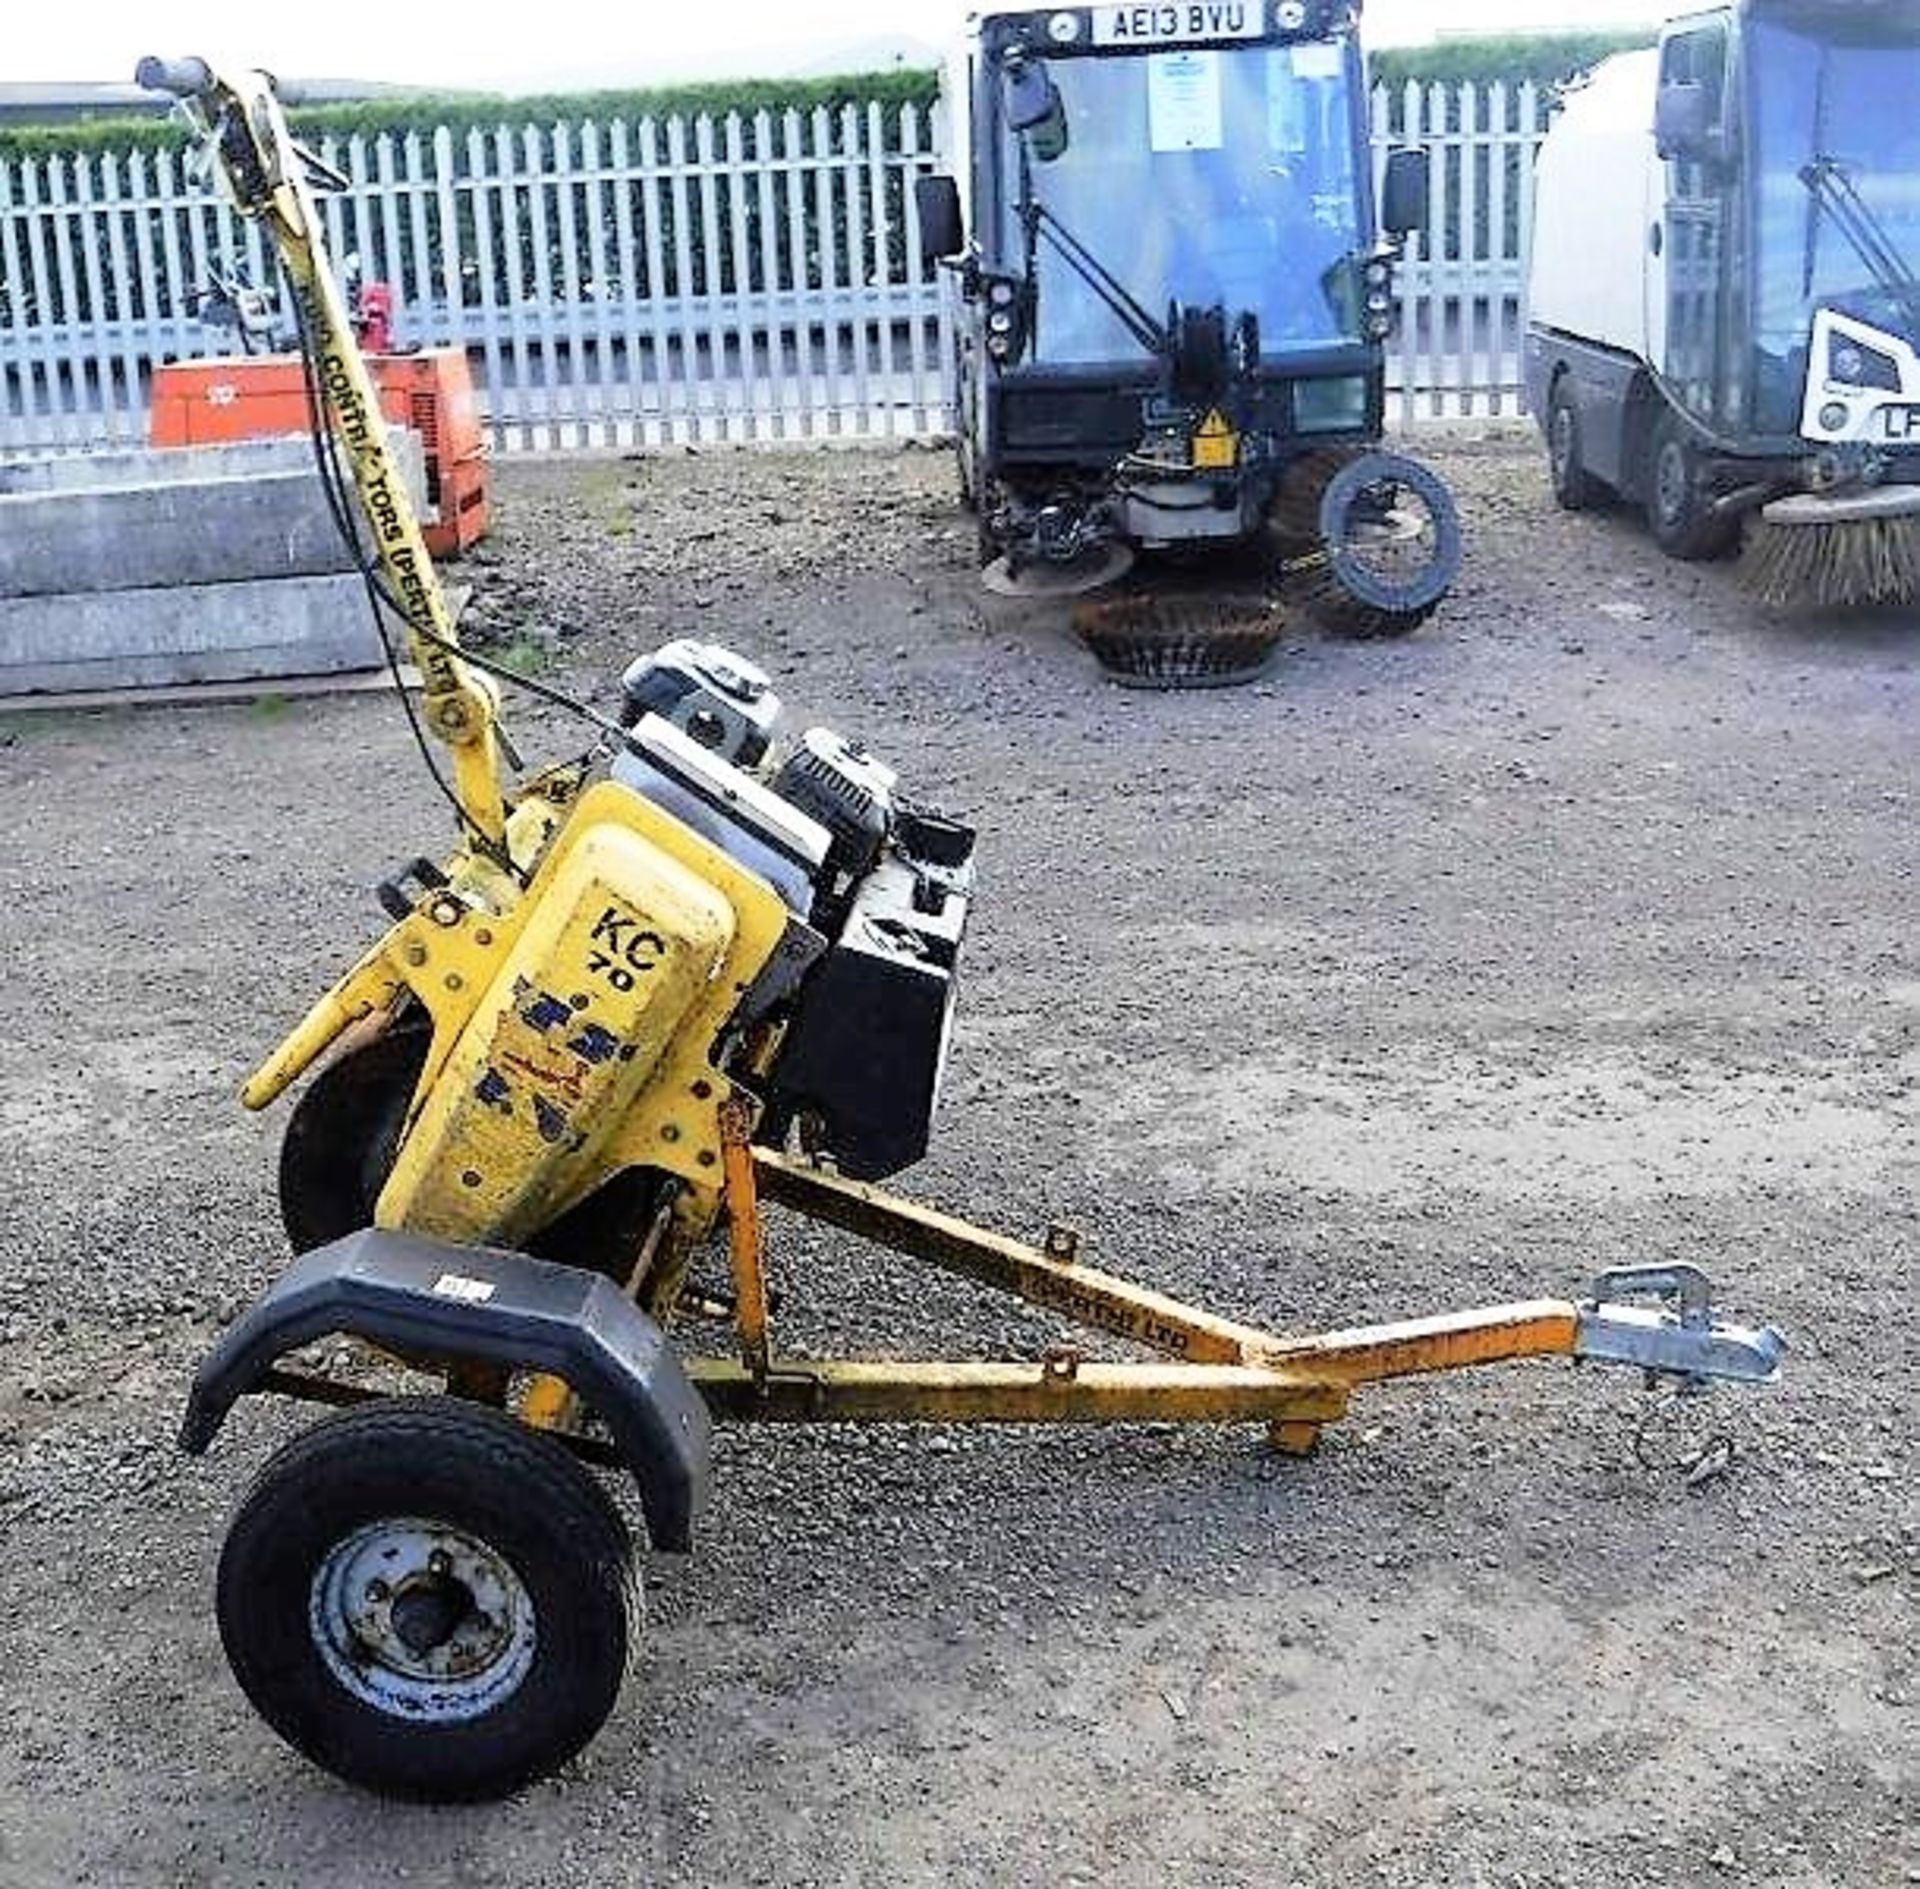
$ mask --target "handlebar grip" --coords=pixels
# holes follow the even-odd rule
[[[179,97],[195,96],[207,90],[212,85],[212,73],[206,62],[198,58],[171,60],[149,55],[141,58],[135,71],[135,83],[147,89],[167,92]]]

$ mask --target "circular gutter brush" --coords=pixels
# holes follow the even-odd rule
[[[1004,554],[992,560],[981,570],[981,583],[988,592],[999,597],[1019,599],[1048,599],[1075,596],[1108,586],[1127,574],[1134,560],[1130,547],[1112,540],[1064,563],[1030,557],[1016,564]]]
[[[1143,595],[1077,606],[1072,615],[1073,627],[1112,681],[1125,687],[1168,690],[1235,686],[1257,680],[1268,668],[1285,628],[1285,612],[1265,598],[1196,594],[1188,595]]]
[[[1765,503],[1748,528],[1739,571],[1741,583],[1764,603],[1778,609],[1843,608],[1908,604],[1920,597],[1920,485],[1889,485],[1832,493],[1797,493]]]

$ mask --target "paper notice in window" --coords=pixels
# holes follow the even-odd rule
[[[1224,145],[1220,53],[1208,49],[1154,54],[1147,60],[1150,144],[1154,152],[1217,150]]]

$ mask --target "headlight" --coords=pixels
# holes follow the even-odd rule
[[[1901,389],[1899,366],[1892,356],[1838,332],[1829,336],[1827,375],[1828,382],[1839,386],[1897,392]]]
[[[1305,27],[1308,15],[1308,8],[1304,0],[1279,0],[1274,9],[1274,24],[1281,31],[1296,32]]]
[[[1821,407],[1817,416],[1818,423],[1823,430],[1830,432],[1839,432],[1846,428],[1850,416],[1848,407],[1839,402],[1829,402]]]
[[[1048,32],[1051,39],[1057,44],[1070,44],[1077,40],[1081,31],[1080,16],[1071,12],[1061,11],[1051,15],[1048,21]]]

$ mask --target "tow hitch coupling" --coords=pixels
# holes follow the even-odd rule
[[[1713,1316],[1710,1283],[1704,1271],[1693,1264],[1609,1269],[1596,1278],[1592,1297],[1579,1303],[1575,1357],[1641,1367],[1651,1377],[1676,1378],[1683,1390],[1705,1390],[1714,1379],[1758,1384],[1775,1378],[1787,1344],[1784,1335],[1770,1323],[1755,1328],[1722,1321]],[[1628,1304],[1627,1299],[1654,1299],[1656,1304]]]

